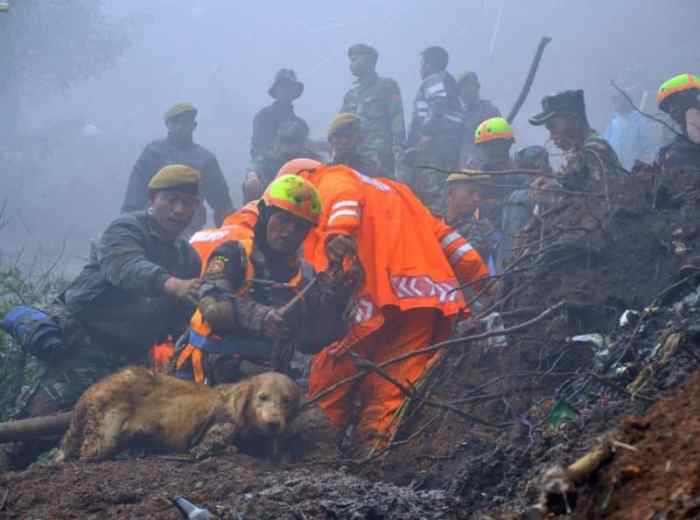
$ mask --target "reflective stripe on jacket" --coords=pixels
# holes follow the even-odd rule
[[[343,165],[320,166],[305,176],[319,189],[323,205],[321,224],[311,231],[304,244],[304,256],[319,273],[326,268],[325,243],[333,235],[352,235],[358,243],[358,254],[366,273],[365,286],[359,291],[356,303],[355,321],[347,335],[331,347],[341,350],[355,343],[381,326],[384,321],[383,311],[387,307],[395,307],[403,311],[415,308],[436,308],[448,319],[464,310],[465,304],[459,287],[461,282],[471,282],[488,274],[488,270],[476,251],[459,235],[450,235],[454,230],[432,215],[406,185],[387,179],[367,177]]]

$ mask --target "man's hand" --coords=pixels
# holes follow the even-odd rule
[[[187,280],[180,279],[175,277],[172,277],[167,279],[164,285],[164,291],[169,295],[179,300],[186,301],[195,304],[197,304],[199,297],[199,290],[202,283],[200,279],[198,278]]]
[[[291,331],[286,323],[282,314],[276,309],[271,309],[265,316],[263,319],[262,328],[262,334],[270,339],[283,339],[289,336]]]
[[[248,202],[252,200],[259,198],[262,194],[262,183],[258,174],[254,171],[249,171],[247,174],[243,183],[243,193],[245,201],[243,202]]]
[[[347,257],[354,259],[357,255],[357,246],[355,241],[352,237],[344,235],[334,235],[329,237],[326,243],[326,255],[331,266],[336,265],[334,266],[342,265],[343,260]]]

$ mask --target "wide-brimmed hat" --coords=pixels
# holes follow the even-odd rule
[[[587,122],[584,97],[584,91],[580,89],[578,90],[567,90],[556,94],[543,97],[542,102],[542,112],[528,119],[531,124],[536,126],[543,125],[549,120],[557,114],[577,116]]]
[[[268,94],[273,98],[277,98],[275,92],[278,85],[282,82],[290,82],[296,87],[297,91],[294,97],[296,99],[302,95],[304,88],[304,84],[297,79],[295,72],[291,69],[279,69],[276,74],[272,84],[268,90]]]

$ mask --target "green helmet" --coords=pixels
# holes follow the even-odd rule
[[[262,197],[266,205],[279,208],[316,225],[319,223],[322,210],[321,199],[317,190],[308,180],[296,175],[282,175],[271,182]]]
[[[661,110],[667,111],[667,106],[665,102],[673,95],[682,92],[694,89],[700,91],[700,79],[697,75],[689,74],[679,74],[664,82],[659,88],[657,94],[657,102]]]
[[[477,128],[475,132],[474,143],[479,144],[494,140],[510,140],[514,141],[514,134],[510,125],[507,120],[501,117],[495,117],[483,121]]]

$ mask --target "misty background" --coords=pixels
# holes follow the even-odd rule
[[[661,82],[680,72],[700,72],[700,3],[696,0],[659,1],[465,0],[416,1],[390,0],[321,1],[141,0],[102,0],[103,24],[75,44],[66,44],[74,33],[70,20],[80,23],[85,0],[10,0],[10,10],[0,15],[0,85],[0,200],[4,200],[1,255],[28,264],[59,265],[68,274],[75,274],[87,256],[90,241],[119,213],[130,170],[146,143],[164,136],[163,112],[175,102],[189,101],[199,109],[195,141],[216,153],[236,204],[240,204],[240,183],[248,164],[253,115],[271,101],[266,92],[278,68],[293,68],[306,89],[295,105],[296,112],[310,124],[312,139],[322,139],[352,82],[345,51],[354,43],[365,42],[379,49],[378,74],[399,81],[409,126],[412,101],[420,82],[418,68],[420,51],[430,45],[443,45],[451,55],[448,69],[454,76],[471,69],[480,75],[483,98],[490,99],[506,114],[518,96],[540,37],[551,36],[529,97],[514,124],[517,148],[547,141],[546,130],[529,126],[527,118],[540,110],[541,96],[568,88],[584,88],[590,124],[602,133],[612,113],[610,80],[647,92],[645,109],[656,113],[655,92]],[[79,55],[94,71],[72,81],[70,63]],[[111,58],[92,68],[89,58],[106,52]],[[26,73],[18,74],[9,54],[14,52]],[[100,31],[116,31],[118,37],[101,42]],[[30,35],[22,24],[29,18],[19,18],[25,8],[32,22]],[[51,70],[69,73],[68,80]]]

